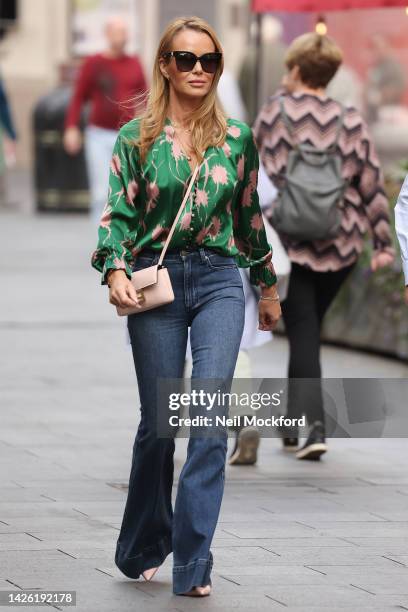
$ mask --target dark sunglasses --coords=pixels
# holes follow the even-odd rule
[[[199,57],[194,54],[194,53],[186,51],[171,51],[162,55],[166,58],[174,56],[177,69],[182,72],[191,72],[199,59],[203,71],[210,73],[215,73],[220,64],[222,56],[221,52],[206,53]]]

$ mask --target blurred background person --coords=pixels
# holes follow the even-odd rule
[[[4,85],[2,77],[0,75],[0,203],[4,204],[6,200],[6,196],[5,175],[7,166],[14,165],[16,158],[16,147],[17,135],[6,91]]]
[[[245,298],[245,317],[244,328],[233,378],[246,378],[251,379],[253,375],[250,356],[248,350],[262,345],[270,341],[271,333],[266,333],[258,328],[258,296],[250,282],[249,269],[238,268],[242,279]],[[242,121],[247,121],[247,113],[237,80],[231,71],[224,69],[217,87],[217,94],[222,106],[228,117]],[[227,462],[232,465],[252,465],[256,463],[260,437],[258,429],[254,427],[238,427],[232,428],[235,435],[234,444]],[[188,337],[184,378],[192,371],[192,357],[190,341],[190,337]],[[229,416],[248,414],[248,410],[242,409],[232,402],[230,406]],[[263,196],[269,190],[268,196],[273,196],[275,192],[267,177],[267,185],[263,190]],[[262,166],[260,166],[259,177],[263,177]],[[262,198],[259,203],[262,207]]]
[[[65,119],[64,146],[68,154],[76,155],[82,147],[82,135],[78,126],[83,105],[90,100],[91,105],[89,122],[85,130],[85,150],[91,199],[91,212],[94,222],[99,221],[107,198],[106,186],[108,179],[113,147],[120,127],[134,116],[136,107],[140,108],[142,100],[147,88],[143,68],[138,57],[129,55],[125,52],[129,37],[127,24],[122,17],[112,16],[105,24],[106,48],[103,52],[95,54],[86,58],[79,73],[75,88]],[[133,99],[139,101],[139,105],[129,102]]]
[[[394,259],[387,202],[379,162],[365,123],[356,109],[348,107],[341,122],[342,106],[327,95],[326,88],[342,62],[342,51],[331,38],[309,32],[295,39],[286,55],[287,73],[282,81],[286,92],[283,98],[286,120],[282,117],[279,96],[274,96],[262,108],[256,120],[254,131],[266,171],[279,190],[284,187],[288,154],[298,143],[306,143],[320,149],[335,145],[342,162],[342,177],[349,180],[344,196],[340,230],[335,238],[310,241],[302,241],[280,233],[280,237],[288,252],[292,265],[287,298],[281,305],[290,351],[288,375],[288,417],[299,418],[305,412],[310,430],[306,442],[296,453],[298,459],[317,459],[326,451],[324,410],[321,386],[320,333],[324,316],[339,290],[353,268],[363,248],[363,241],[367,228],[372,231],[374,251],[371,262],[372,270],[391,264]],[[293,431],[287,437],[283,435],[284,445],[297,448],[298,440]]]
[[[254,378],[254,370],[249,350],[271,341],[273,334],[264,334],[257,329],[257,318],[256,313],[258,294],[249,282],[248,275],[244,270],[245,279],[243,283],[245,296],[245,324],[243,337],[241,343],[241,348],[234,375],[237,378]],[[260,434],[257,426],[244,426],[242,419],[243,415],[253,416],[253,410],[235,405],[232,400],[230,407],[230,418],[239,415],[241,419],[240,425],[232,428],[235,433],[235,441],[228,460],[229,465],[254,465],[257,461],[260,442]],[[281,302],[285,300],[290,270],[290,262],[283,248],[275,231],[263,213],[264,222],[267,238],[273,249],[275,270],[278,280],[277,287]],[[262,211],[269,209],[276,197],[277,191],[274,185],[270,180],[260,159],[259,166],[257,190]]]

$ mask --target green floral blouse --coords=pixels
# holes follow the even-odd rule
[[[180,206],[192,172],[186,156],[175,137],[171,120],[167,118],[162,132],[150,148],[145,163],[141,165],[137,146],[130,142],[138,137],[139,119],[131,120],[120,129],[114,148],[110,169],[108,198],[98,227],[98,243],[91,260],[92,266],[102,273],[101,284],[107,284],[106,276],[109,269],[123,269],[130,280],[133,264],[138,254],[146,247],[161,250]],[[206,151],[194,186],[176,226],[169,248],[197,245],[213,249],[221,254],[234,256],[239,267],[250,267],[250,282],[261,287],[273,286],[277,281],[272,261],[272,248],[267,240],[257,194],[258,154],[251,128],[247,124],[228,118],[228,133],[223,147],[209,147]]]

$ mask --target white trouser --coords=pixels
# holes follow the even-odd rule
[[[85,128],[84,139],[84,145],[88,176],[91,202],[91,216],[95,224],[99,224],[103,209],[106,203],[108,194],[110,165],[112,157],[113,148],[118,134],[116,130],[105,129],[94,125],[89,125]]]

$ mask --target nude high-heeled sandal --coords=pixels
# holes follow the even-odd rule
[[[207,584],[209,585],[203,586],[205,587],[199,586],[194,587],[188,592],[182,594],[186,596],[201,597],[210,595],[211,591],[211,585]]]
[[[145,570],[142,574],[143,578],[147,581],[151,581],[154,576],[158,570],[159,568],[160,567],[156,567]]]

